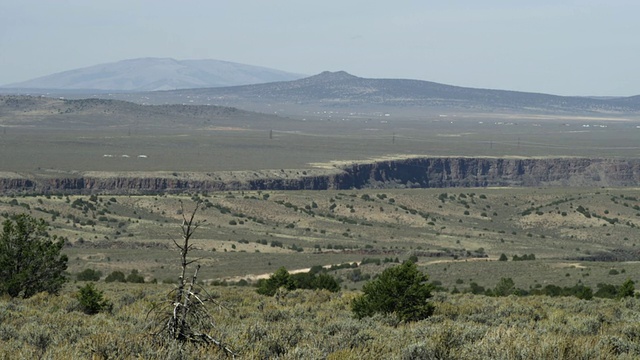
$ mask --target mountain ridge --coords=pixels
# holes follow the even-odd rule
[[[209,103],[227,106],[246,107],[260,111],[276,105],[291,105],[330,109],[334,108],[376,106],[391,108],[453,108],[478,111],[495,111],[500,110],[536,112],[632,113],[640,112],[640,96],[600,99],[585,97],[552,95],[548,94],[462,87],[421,80],[403,79],[372,79],[358,77],[343,71],[330,72],[326,71],[319,74],[297,80],[227,87],[190,89],[144,93],[148,103],[170,103],[183,100],[188,95],[190,103],[199,104]],[[120,97],[132,101],[138,101],[133,97]]]
[[[149,91],[241,85],[297,79],[303,77],[303,75],[262,67],[242,64],[226,61],[209,59],[195,60],[178,60],[171,58],[158,58],[149,57],[145,58],[128,59],[115,62],[100,64],[61,72],[21,82],[4,85],[3,88],[30,89],[67,90],[134,91]]]
[[[43,89],[23,92],[33,94],[38,92],[47,96],[62,96],[70,98],[80,98],[93,97],[124,100],[147,105],[161,104],[210,105],[233,107],[257,112],[299,115],[325,111],[356,112],[371,114],[392,112],[415,116],[425,111],[440,112],[511,112],[541,114],[577,114],[636,115],[640,113],[640,95],[625,97],[601,97],[563,96],[540,93],[463,87],[422,80],[408,79],[383,79],[359,77],[344,71],[325,71],[312,76],[292,79],[272,78],[263,78],[266,82],[257,83],[248,74],[244,80],[250,84],[234,84],[230,86],[202,86],[203,81],[221,81],[216,74],[203,74],[211,62],[233,67],[238,64],[213,60],[184,60],[145,58],[120,62],[121,67],[135,69],[137,61],[150,59],[175,70],[201,79],[199,86],[167,91],[166,87],[180,87],[179,79],[172,82],[158,80],[145,85],[156,91],[118,91],[94,90],[86,91],[60,90],[48,92]],[[117,86],[133,88],[137,80],[123,76]],[[10,93],[12,89],[0,88],[0,93]],[[233,76],[231,69],[227,75]],[[104,71],[101,76],[108,76]],[[185,63],[190,66],[182,67]]]

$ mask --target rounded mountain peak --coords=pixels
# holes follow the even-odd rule
[[[329,71],[325,71],[317,75],[310,77],[313,79],[323,81],[328,81],[347,80],[355,79],[359,78],[355,76],[350,74],[345,71],[339,71],[333,72]]]

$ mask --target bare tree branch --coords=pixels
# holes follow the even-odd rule
[[[180,202],[182,221],[181,227],[182,239],[181,243],[172,238],[171,239],[180,252],[181,271],[178,280],[177,287],[168,293],[168,300],[161,305],[154,306],[147,316],[154,311],[153,321],[158,325],[153,334],[156,338],[163,336],[174,341],[211,344],[215,345],[227,355],[235,359],[236,353],[228,346],[207,334],[196,331],[195,327],[204,326],[215,326],[204,302],[210,300],[219,307],[223,307],[202,288],[197,288],[205,293],[208,297],[203,299],[196,290],[198,272],[201,265],[197,265],[192,276],[188,281],[186,275],[188,266],[198,261],[200,259],[188,259],[188,253],[194,247],[190,242],[194,233],[204,221],[195,221],[196,215],[201,206],[201,202],[197,202],[193,210],[189,213],[185,212],[184,204]]]

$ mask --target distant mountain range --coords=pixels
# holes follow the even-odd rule
[[[297,109],[297,112],[311,110],[362,110],[401,111],[428,109],[475,111],[509,111],[539,113],[579,113],[620,114],[640,112],[640,96],[620,98],[599,98],[558,96],[545,94],[459,87],[426,81],[397,79],[370,79],[357,77],[343,71],[327,72],[298,80],[229,87],[175,90],[140,94],[115,94],[116,98],[150,104],[184,103],[232,106],[250,110],[271,112],[278,108]]]
[[[177,60],[165,58],[143,58],[123,61],[64,72],[0,88],[0,93],[12,94],[41,94],[71,98],[95,97],[125,100],[143,104],[221,105],[260,112],[297,115],[320,111],[357,112],[402,112],[412,116],[429,110],[434,111],[557,113],[582,113],[615,115],[640,113],[640,95],[631,97],[574,97],[512,91],[460,87],[420,80],[398,79],[373,79],[357,77],[343,71],[323,73],[309,77],[266,68],[215,60]]]
[[[304,77],[305,76],[267,68],[217,60],[177,60],[169,58],[138,58],[67,71],[22,82],[5,85],[4,88],[21,89],[80,90],[93,90],[123,92],[150,91],[231,86],[293,80]]]

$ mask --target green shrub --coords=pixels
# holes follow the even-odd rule
[[[618,298],[631,297],[633,297],[635,293],[634,281],[630,280],[632,279],[627,279],[620,287],[618,290]]]
[[[475,282],[471,282],[469,286],[469,291],[473,294],[484,294],[485,292],[485,288],[479,285]]]
[[[144,277],[138,273],[138,270],[132,270],[130,274],[126,277],[126,282],[131,283],[144,283]]]
[[[378,258],[363,258],[363,259],[360,264],[360,265],[371,264],[379,265],[381,264],[381,260]]]
[[[323,273],[315,274],[311,272],[305,273],[299,273],[290,275],[290,279],[291,283],[290,289],[324,289],[328,290],[332,292],[336,292],[340,290],[340,287],[337,281],[332,276]]]
[[[86,269],[76,275],[76,279],[79,281],[99,281],[102,275],[103,274],[99,271],[92,269]]]
[[[57,294],[66,280],[64,272],[67,268],[68,256],[60,254],[64,243],[64,238],[50,237],[46,230],[48,225],[43,219],[36,219],[26,214],[21,214],[3,222],[3,230],[0,236],[0,295],[5,293],[12,297],[19,297],[28,298],[39,292],[48,291],[46,292]]]
[[[377,313],[388,314],[394,313],[400,321],[415,321],[427,318],[433,314],[435,306],[428,301],[431,296],[432,285],[428,283],[428,276],[419,271],[415,263],[408,261],[400,265],[386,269],[379,277],[363,286],[364,294],[354,299],[351,307],[356,318],[368,317]]]
[[[257,292],[262,295],[273,296],[280,287],[290,290],[294,289],[294,284],[289,273],[288,272],[285,267],[281,267],[267,279],[261,279],[258,283],[258,287]]]
[[[311,289],[325,289],[332,292],[338,292],[340,289],[340,285],[333,276],[326,274],[317,274],[313,279],[311,285]]]
[[[513,257],[513,261],[530,261],[535,260],[535,254],[525,254],[521,256],[515,255]]]
[[[515,290],[516,290],[514,282],[511,278],[501,278],[500,280],[494,289],[492,293],[495,296],[507,296],[513,294],[514,294]]]
[[[259,280],[257,292],[262,295],[273,296],[277,291],[281,287],[288,290],[303,289],[325,289],[335,293],[340,290],[339,284],[334,277],[327,274],[321,273],[322,267],[319,269],[315,267],[310,271],[305,273],[289,274],[285,267],[281,267],[267,279]]]
[[[126,279],[124,273],[120,271],[114,271],[111,273],[105,278],[105,282],[109,283],[110,282],[126,282]]]
[[[98,290],[95,288],[93,283],[87,283],[84,287],[79,287],[79,291],[76,295],[77,300],[79,301],[81,310],[86,314],[92,315],[102,311],[111,311],[113,306],[109,301],[104,298],[103,291]]]
[[[598,289],[594,295],[595,297],[604,298],[608,298],[613,299],[617,297],[619,293],[618,289],[615,285],[603,283],[598,283],[597,286]]]

